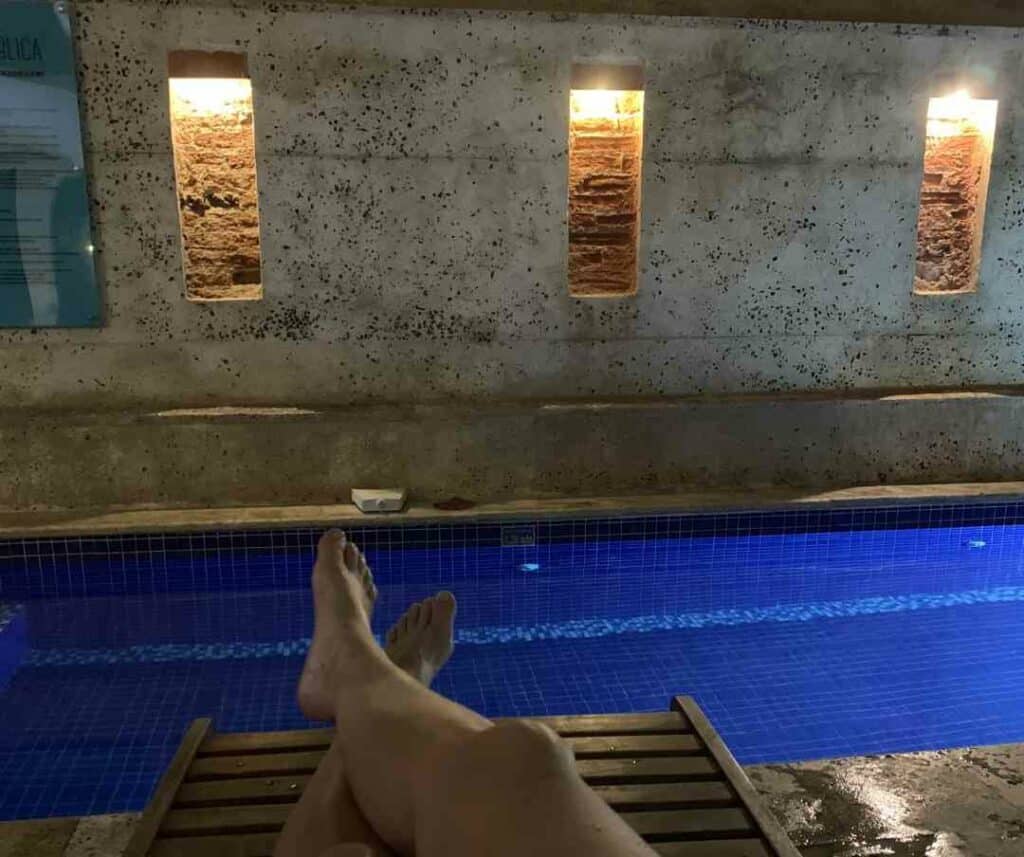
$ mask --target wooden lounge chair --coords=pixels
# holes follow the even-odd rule
[[[677,857],[800,857],[797,851],[695,702],[689,697],[676,697],[668,713],[535,718],[556,730],[572,746],[581,775],[660,855]],[[329,745],[331,730],[215,735],[207,718],[193,722],[141,819],[125,857],[269,857],[289,813]]]

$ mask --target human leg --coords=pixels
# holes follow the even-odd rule
[[[317,599],[317,630],[325,668],[319,673],[324,687],[332,689],[339,741],[353,793],[374,829],[398,852],[423,857],[474,857],[486,854],[502,855],[587,853],[599,857],[619,857],[654,853],[579,779],[570,753],[555,735],[543,727],[514,721],[497,726],[474,712],[429,691],[390,662],[370,634],[367,605],[360,586],[361,555],[342,533],[330,532],[321,541],[313,588]]]
[[[335,740],[306,787],[290,816],[276,844],[274,857],[318,857],[339,848],[362,848],[352,852],[353,857],[387,857],[394,854],[374,831],[357,805],[346,777],[344,760],[339,743]],[[386,653],[389,659],[427,687],[451,654],[455,603],[450,593],[444,592],[410,607],[388,633]],[[304,668],[304,681],[300,680],[300,704],[307,716],[316,717],[322,712],[323,699],[319,699],[315,677],[311,680]],[[363,564],[359,575],[371,608],[376,594],[368,568]],[[318,668],[316,657],[311,655],[310,668],[315,672]],[[350,852],[337,851],[337,857]]]

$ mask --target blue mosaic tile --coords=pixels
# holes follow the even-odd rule
[[[408,604],[447,587],[460,602],[456,656],[438,679],[438,690],[491,716],[658,710],[676,693],[694,693],[743,763],[1024,740],[1024,503],[987,503],[623,518],[357,527],[351,531],[373,565],[380,590],[374,629],[380,634]],[[212,715],[221,731],[300,728],[306,724],[294,703],[294,685],[312,628],[308,575],[318,531],[296,530],[0,541],[0,653],[0,818],[122,811],[141,808],[191,718]]]

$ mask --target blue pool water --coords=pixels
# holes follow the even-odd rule
[[[373,564],[381,593],[374,624],[382,631],[409,602],[446,587],[460,602],[457,651],[435,686],[440,692],[492,716],[658,710],[675,694],[694,694],[744,764],[1024,740],[1024,504],[745,513],[580,521],[375,527],[352,531]],[[222,732],[305,727],[292,693],[311,630],[307,577],[317,532],[291,531],[37,540],[0,544],[0,819],[118,811],[141,808],[191,718],[211,715]]]

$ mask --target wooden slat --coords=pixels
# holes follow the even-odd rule
[[[720,775],[717,766],[705,756],[679,756],[675,757],[596,759],[582,759],[577,762],[578,771],[588,782],[610,784],[633,780],[650,782],[677,779],[715,778]],[[188,771],[187,782],[195,782],[253,777],[310,774],[314,772],[323,754],[318,752],[212,757],[197,759]]]
[[[734,793],[724,781],[673,783],[656,783],[608,786],[594,786],[593,791],[614,809],[667,809],[678,807],[710,805],[715,806],[729,806],[740,805]]]
[[[799,852],[775,817],[767,808],[763,800],[718,734],[692,697],[675,697],[673,707],[685,714],[742,801],[760,829],[763,836],[778,857],[800,857]]]
[[[543,723],[565,737],[619,735],[623,736],[692,733],[692,727],[680,712],[657,712],[651,713],[620,715],[588,715],[527,718],[534,721]],[[202,743],[199,756],[232,755],[307,750],[328,747],[334,734],[332,729],[312,729],[261,733],[244,733],[211,735]]]
[[[659,735],[625,735],[578,737],[571,737],[564,739],[578,759],[601,757],[641,757],[691,755],[704,753],[703,744],[692,734]]]
[[[662,857],[772,857],[764,844],[760,839],[729,840],[697,842],[692,841],[657,843],[651,843],[651,848]]]
[[[248,804],[250,805],[195,809],[174,809],[167,813],[159,832],[161,838],[211,835],[277,832],[283,827],[292,810],[291,805],[271,804]]]
[[[621,813],[621,818],[638,833],[646,838],[657,839],[678,838],[682,836],[700,839],[708,839],[725,836],[742,837],[756,836],[757,832],[746,813],[742,809],[732,808],[715,809],[695,809],[667,811]]]
[[[308,775],[295,776],[263,777],[184,783],[180,789],[174,803],[175,808],[181,808],[249,803],[291,803],[297,801],[305,789],[310,779]]]
[[[150,852],[150,857],[272,857],[278,833],[250,834],[227,836],[191,837],[166,839],[157,839]]]
[[[603,800],[616,809],[665,809],[694,806],[722,806],[739,805],[738,799],[724,780],[681,783],[652,783],[628,785],[597,786],[593,789]],[[262,777],[185,783],[181,787],[173,805],[177,809],[237,805],[247,803],[294,803],[301,795],[309,780],[309,776],[263,778]]]
[[[160,837],[189,837],[230,834],[234,835],[278,831],[283,827],[292,809],[289,805],[256,804],[252,805],[196,809],[171,810],[166,816],[160,830]],[[728,835],[737,836],[755,835],[756,831],[743,810],[736,808],[704,808],[666,811],[643,811],[622,813],[623,820],[644,837],[665,838],[683,836],[710,838]]]
[[[206,780],[231,779],[244,777],[310,774],[314,772],[324,756],[323,751],[307,751],[305,752],[256,754],[229,756],[213,756],[196,759],[188,771],[186,781],[193,782]]]
[[[313,773],[323,756],[324,750],[272,752],[269,745],[262,746],[259,752],[227,755],[223,744],[214,744],[212,751],[194,761],[187,775],[188,782],[286,774],[299,775]],[[628,759],[693,755],[701,752],[701,745],[695,736],[686,734],[668,735],[628,735],[573,737],[565,739],[579,759],[614,758]]]
[[[534,718],[561,733],[577,757],[577,767],[585,781],[664,857],[798,857],[797,853],[694,701],[677,697],[672,712],[655,714]],[[178,796],[169,812],[165,809],[151,857],[271,857],[275,838],[330,743],[334,732],[326,729],[208,736],[209,722],[201,735],[192,741],[190,755],[177,779]],[[128,857],[143,857],[144,851]]]
[[[208,736],[201,746],[198,755],[202,757],[214,755],[237,755],[241,754],[306,750],[329,747],[335,730],[327,729],[305,730],[258,733],[219,734]]]
[[[145,857],[159,828],[172,804],[176,793],[186,774],[196,752],[210,729],[212,722],[208,717],[194,721],[187,730],[177,751],[165,772],[136,827],[128,844],[123,853],[124,857]]]
[[[665,734],[693,731],[690,724],[680,712],[659,712],[655,713],[616,715],[593,715],[526,718],[533,721],[543,723],[564,737],[596,735]]]
[[[277,837],[275,834],[249,834],[237,836],[218,836],[157,839],[150,853],[151,857],[271,857]],[[725,839],[708,841],[653,842],[650,847],[661,857],[770,857],[769,851],[759,839]]]
[[[578,736],[571,733],[566,739],[577,755],[667,755],[700,752],[702,746],[694,735],[681,732],[678,727],[672,734],[657,733],[639,734],[629,732],[630,724],[624,724],[622,731],[606,735]],[[291,732],[231,734],[209,736],[199,749],[199,757],[225,756],[310,751],[329,747],[333,732],[329,730],[308,730]],[[578,726],[582,729],[593,728],[593,721]]]
[[[589,784],[598,785],[627,784],[633,782],[670,782],[682,779],[714,779],[721,776],[719,769],[711,760],[704,757],[675,757],[673,758],[579,760],[576,767],[580,774]]]

